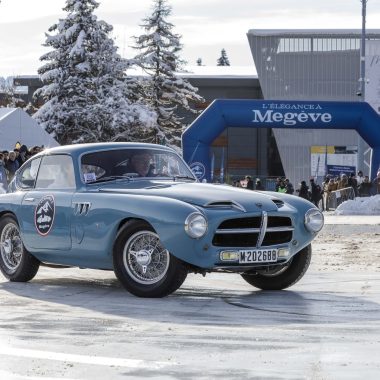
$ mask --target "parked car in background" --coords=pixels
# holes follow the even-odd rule
[[[238,273],[250,284],[261,289],[281,289],[291,286],[303,276],[309,265],[311,257],[311,242],[323,225],[323,215],[313,204],[298,197],[270,192],[249,191],[230,186],[199,183],[188,166],[174,150],[160,145],[129,143],[101,143],[64,146],[46,150],[30,158],[17,172],[8,189],[8,193],[0,195],[0,270],[11,281],[28,281],[34,278],[41,264],[56,264],[66,266],[112,270],[126,289],[134,295],[142,297],[163,297],[173,292],[181,286],[189,272],[202,273],[220,271]]]

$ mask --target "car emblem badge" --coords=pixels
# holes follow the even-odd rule
[[[50,231],[52,227],[54,221],[55,209],[55,201],[53,195],[47,195],[40,200],[35,209],[35,226],[39,234],[43,236],[47,235]]]
[[[262,204],[260,203],[255,203],[256,206],[260,208],[262,207]]]

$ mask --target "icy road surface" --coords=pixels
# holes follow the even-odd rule
[[[351,217],[327,215],[327,224],[313,245],[312,265],[303,279],[289,290],[278,292],[264,292],[254,289],[237,275],[230,274],[190,275],[182,287],[174,294],[164,299],[139,299],[123,290],[111,272],[89,270],[41,268],[35,279],[28,284],[10,283],[0,276],[0,379],[170,379],[379,379],[380,372],[380,216]]]

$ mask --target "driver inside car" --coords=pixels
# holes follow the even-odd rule
[[[132,172],[136,172],[139,176],[144,177],[156,176],[154,172],[153,172],[152,155],[146,152],[137,152],[130,159],[128,171]]]

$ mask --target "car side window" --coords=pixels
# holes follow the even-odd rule
[[[29,189],[34,187],[41,159],[40,157],[35,159],[31,160],[22,167],[19,172],[17,176],[17,186],[23,189]]]
[[[70,189],[75,188],[75,178],[74,171],[73,162],[71,157],[67,155],[51,155],[43,157],[38,175],[36,184],[36,188],[59,189]]]

